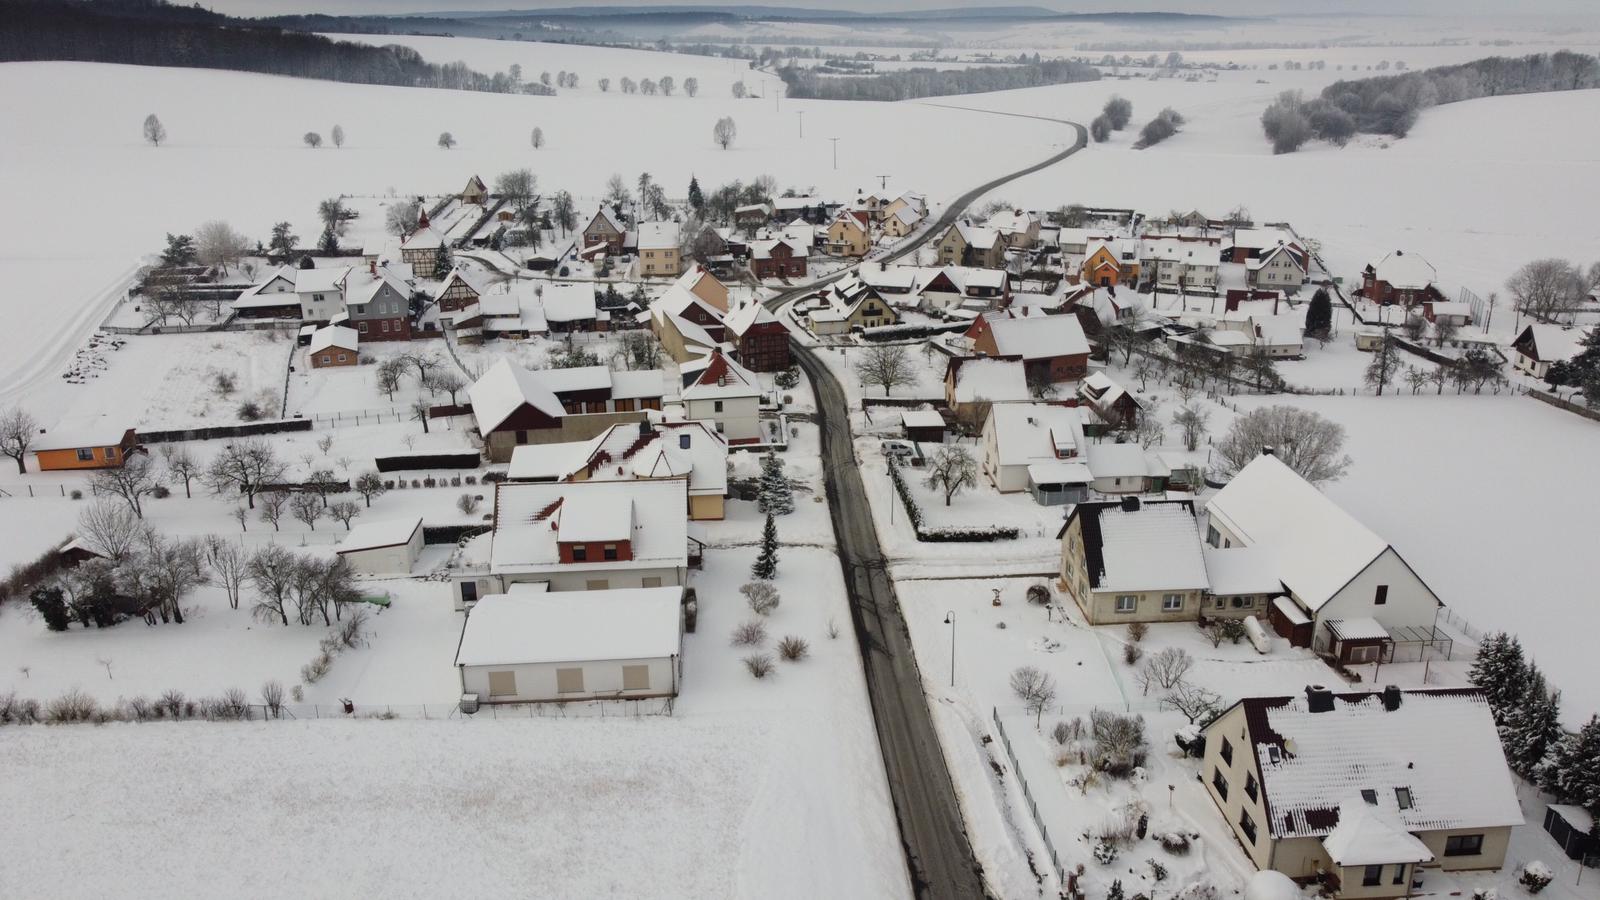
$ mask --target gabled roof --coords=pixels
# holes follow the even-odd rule
[[[1306,695],[1241,699],[1247,731],[1247,750],[1259,765],[1270,834],[1277,838],[1331,835],[1344,820],[1343,805],[1353,796],[1400,822],[1406,832],[1519,825],[1524,821],[1488,704],[1476,689],[1401,690],[1396,709],[1386,709],[1382,692],[1334,693],[1329,711],[1311,712]],[[1335,848],[1355,854],[1370,819],[1335,841]],[[1402,809],[1399,788],[1408,790],[1408,808]]]
[[[1531,340],[1534,359],[1544,362],[1554,362],[1572,359],[1583,351],[1582,341],[1586,332],[1581,328],[1538,323],[1527,325],[1515,343],[1522,346]]]
[[[422,516],[410,516],[397,518],[362,522],[355,525],[335,548],[335,552],[341,554],[352,552],[398,546],[408,543],[422,526]]]
[[[502,483],[496,486],[494,528],[491,535],[490,568],[494,574],[536,574],[576,567],[591,570],[681,567],[687,565],[687,485],[683,480],[546,483]],[[583,563],[561,563],[558,544],[559,517],[575,513],[582,520],[584,508],[619,509],[625,503],[632,521],[629,530],[632,560],[590,560]],[[615,516],[608,514],[606,528],[615,529]],[[574,533],[590,533],[586,526],[580,529],[577,521]]]
[[[1138,502],[1135,498],[1129,508],[1120,501],[1080,503],[1074,506],[1057,537],[1062,537],[1075,519],[1080,522],[1087,572],[1091,587],[1101,591],[1205,590],[1209,587],[1192,502],[1187,500]]]
[[[616,234],[623,234],[626,230],[609,209],[602,205],[583,231],[592,230],[593,226],[598,223]]]
[[[552,282],[543,286],[541,300],[546,320],[550,322],[566,322],[596,319],[597,312],[594,282]]]
[[[697,286],[703,281],[708,280],[722,286],[720,280],[703,265],[697,264],[690,267],[674,281],[673,286],[692,293]]]
[[[344,285],[344,300],[347,306],[362,306],[374,298],[386,285],[398,294],[404,299],[409,299],[412,292],[412,285],[395,272],[387,265],[377,265],[375,274],[365,269],[357,268],[351,272]]]
[[[754,374],[729,358],[719,349],[713,349],[702,365],[687,364],[679,368],[684,374],[685,385],[681,393],[682,399],[686,401],[702,399],[727,399],[739,397],[760,397],[761,389],[759,380]]]
[[[1109,407],[1124,397],[1129,397],[1139,408],[1143,406],[1136,395],[1131,394],[1122,386],[1113,380],[1103,371],[1096,371],[1083,380],[1079,391],[1080,397],[1097,406]]]
[[[1146,450],[1137,443],[1116,444],[1096,443],[1086,447],[1085,457],[1095,479],[1120,477],[1145,478],[1170,476],[1171,470],[1158,454]]]
[[[722,312],[693,293],[678,284],[674,284],[650,304],[651,313],[660,316],[681,316],[691,308],[697,308],[717,322],[723,318]]]
[[[1207,514],[1249,545],[1263,547],[1273,555],[1280,580],[1314,613],[1387,549],[1389,545],[1273,455],[1261,455],[1244,467],[1206,505]]]
[[[308,348],[309,353],[314,354],[335,347],[343,349],[354,350],[358,348],[359,337],[356,330],[347,326],[335,325],[328,325],[313,332]]]
[[[346,279],[353,269],[349,266],[304,269],[297,269],[294,276],[295,292],[300,293],[342,291]]]
[[[1273,557],[1263,547],[1244,547],[1216,548],[1205,543],[1202,548],[1208,578],[1213,594],[1228,596],[1280,593],[1283,587],[1277,574]]]
[[[133,426],[108,416],[99,416],[75,417],[60,420],[45,432],[39,435],[31,449],[35,453],[52,450],[103,446],[108,447],[121,445],[123,439]]]
[[[502,358],[495,363],[469,388],[468,397],[480,434],[487,435],[495,430],[521,406],[527,405],[552,418],[559,418],[564,415],[564,408],[554,393],[542,380],[538,374],[525,369],[508,359]]]
[[[995,435],[996,463],[1002,466],[1023,465],[1075,456],[1084,443],[1081,416],[1076,408],[1037,403],[997,403],[991,407],[986,428]]]
[[[1016,318],[1009,317],[989,319],[988,326],[992,333],[998,356],[1018,356],[1025,360],[1045,359],[1074,355],[1087,355],[1091,350],[1076,316],[1056,315],[1038,317]]]
[[[743,336],[754,325],[772,323],[781,321],[761,303],[752,301],[741,306],[737,306],[724,317],[723,322],[727,331],[735,335]]]
[[[456,264],[452,269],[440,286],[433,294],[433,299],[436,301],[444,296],[449,289],[458,283],[466,287],[475,294],[480,295],[484,294],[486,290],[486,284],[475,272]]]
[[[1284,256],[1298,269],[1305,271],[1306,267],[1297,253],[1292,251],[1288,245],[1279,245],[1266,250],[1258,257],[1249,259],[1245,264],[1247,269],[1259,269],[1264,267],[1277,257]]]
[[[445,242],[443,236],[430,225],[422,223],[417,229],[405,237],[401,243],[401,249],[406,250],[416,250],[437,249],[443,247]]]
[[[637,244],[639,250],[678,249],[679,225],[669,221],[639,222]]]
[[[788,246],[793,257],[809,257],[809,246],[804,242],[784,237],[771,239],[752,241],[749,245],[752,258],[757,259],[770,259],[775,249],[780,245]]]
[[[1376,278],[1396,289],[1411,289],[1420,290],[1437,281],[1437,274],[1435,268],[1419,255],[1396,250],[1386,256],[1372,267]]]
[[[467,617],[455,661],[457,666],[498,666],[607,660],[642,660],[668,658],[681,652],[681,604],[683,587],[667,587],[488,595],[480,599]]]
[[[964,217],[952,225],[966,245],[974,249],[985,250],[993,248],[1000,240],[1000,232],[994,228],[975,225]]]
[[[1024,365],[1019,361],[979,358],[952,359],[949,364],[956,367],[953,400],[956,404],[974,402],[1004,403],[1030,400]]]

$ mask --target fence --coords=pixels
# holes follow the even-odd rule
[[[307,419],[278,419],[227,426],[213,426],[183,429],[173,429],[139,432],[139,441],[144,444],[233,438],[276,433],[310,431],[313,425],[312,421]]]
[[[1526,388],[1527,394],[1544,403],[1576,414],[1591,420],[1600,421],[1600,410],[1594,409],[1566,400],[1561,399],[1557,396],[1535,388]]]
[[[124,699],[98,709],[99,714],[70,724],[85,724],[109,721],[147,722],[180,720],[281,722],[350,719],[383,720],[395,719],[434,720],[569,719],[627,719],[673,716],[674,698],[555,701],[547,703],[481,704],[476,713],[462,713],[458,703],[438,704],[374,704],[337,702],[329,704],[283,703],[273,707],[260,702],[234,703],[223,697],[184,697],[180,694],[175,704],[161,696]]]
[[[1044,822],[1025,776],[1022,771],[1010,739],[998,714],[998,708],[992,708],[992,718],[1025,800],[1032,818],[1039,830],[1046,848],[1050,855],[1051,866],[1058,878],[1060,887],[1064,892],[1068,882],[1065,870],[1060,860],[1059,854],[1050,838],[1048,829]]]

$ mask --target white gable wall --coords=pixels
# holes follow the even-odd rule
[[[1404,626],[1432,627],[1435,623],[1439,604],[1436,596],[1390,546],[1316,612],[1314,649],[1326,650],[1327,637],[1324,622],[1330,619],[1370,617],[1389,627]],[[1379,585],[1388,585],[1386,604],[1374,604],[1376,589]]]
[[[724,399],[693,399],[685,401],[685,417],[689,420],[700,420],[712,423],[714,428],[729,442],[738,441],[758,440],[762,437],[759,425],[759,397],[731,397]],[[720,403],[722,407],[720,411],[715,407]]]

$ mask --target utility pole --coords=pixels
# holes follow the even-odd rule
[[[886,184],[887,180],[890,176],[885,174],[881,174],[877,176],[880,180],[880,190],[886,190]]]
[[[833,169],[837,171],[837,143],[840,138],[834,137],[829,139],[832,143],[833,147]]]
[[[797,111],[797,115],[799,123],[799,138],[803,139],[804,134],[803,131],[803,119],[804,111]]]

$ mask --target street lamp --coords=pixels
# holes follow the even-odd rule
[[[951,627],[951,664],[950,662],[951,676],[950,685],[953,689],[955,681],[955,615],[953,611],[948,611],[944,622]]]

